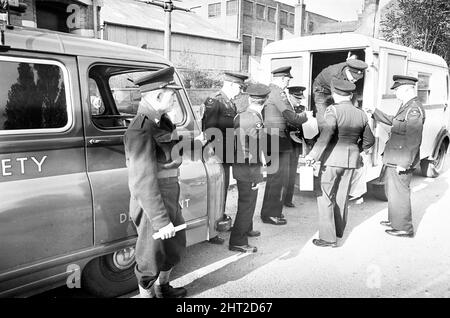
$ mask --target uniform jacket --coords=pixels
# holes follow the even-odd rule
[[[272,133],[277,135],[279,138],[279,152],[292,152],[292,142],[288,135],[288,124],[293,127],[297,128],[301,128],[301,126],[307,119],[306,114],[296,114],[292,106],[289,101],[287,94],[279,87],[273,84],[269,84],[271,91],[266,102],[263,113],[264,121],[264,125],[268,130],[271,135],[271,129],[278,129],[278,134],[272,131]]]
[[[399,110],[395,116],[390,116],[379,110],[375,109],[373,116],[376,120],[388,125],[392,126],[389,139],[386,144],[383,156],[383,164],[398,166],[408,169],[412,168],[417,164],[420,159],[420,148],[422,137],[423,126],[425,119],[425,112],[421,103],[416,96],[405,104]]]
[[[353,106],[350,100],[329,106],[325,113],[325,124],[318,140],[309,154],[313,159],[322,161],[322,165],[346,168],[357,168],[360,154],[360,151],[368,149],[373,146],[375,139],[368,124],[368,118],[364,111]],[[361,141],[360,146],[357,144]]]
[[[334,78],[345,80],[348,80],[344,70],[347,65],[346,61],[338,64],[331,65],[322,70],[319,74],[315,79],[313,85],[314,92],[323,93],[327,95],[331,95],[331,80]]]
[[[157,231],[171,222],[165,207],[158,183],[158,177],[178,176],[178,168],[181,164],[181,157],[173,160],[171,156],[171,151],[177,142],[178,138],[175,127],[167,115],[163,115],[158,124],[154,120],[154,114],[146,113],[141,113],[139,108],[137,116],[133,119],[124,136],[125,152],[129,178],[128,181],[131,195],[130,204],[130,215],[134,220],[141,217],[144,212],[150,221],[154,231]]]
[[[245,111],[240,113],[235,117],[234,124],[236,140],[236,162],[233,166],[233,175],[235,179],[250,182],[262,182],[261,165],[261,158],[260,133],[264,126],[262,116],[256,111],[252,109],[248,109]]]
[[[213,97],[209,97],[205,100],[204,104],[205,108],[205,112],[202,119],[202,128],[204,132],[209,128],[215,128],[219,129],[222,133],[222,137],[218,137],[217,142],[222,142],[223,146],[222,159],[226,158],[226,128],[233,129],[234,125],[234,118],[237,113],[236,104],[227,97],[224,92],[220,91]],[[206,134],[207,141],[212,141],[212,136]],[[228,142],[233,142],[233,139]]]

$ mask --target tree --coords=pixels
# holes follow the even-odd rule
[[[381,22],[381,29],[384,40],[421,50],[440,55],[450,64],[450,0],[393,0],[386,8],[387,12]]]

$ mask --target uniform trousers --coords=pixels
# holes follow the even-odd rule
[[[293,197],[294,192],[295,182],[297,175],[298,159],[301,153],[301,144],[296,144],[294,145],[293,146],[293,150],[290,154],[289,163],[288,180],[286,188],[284,192],[284,203],[292,203]]]
[[[252,190],[252,182],[237,180],[238,194],[238,203],[237,212],[232,230],[231,232],[229,244],[232,245],[248,245],[248,240],[247,233],[253,230],[253,217],[256,204],[257,201],[258,189]]]
[[[393,229],[411,232],[413,231],[412,218],[411,203],[410,196],[411,192],[410,188],[410,184],[412,177],[412,171],[405,172],[399,174],[394,167],[385,167],[385,184],[388,201],[388,219],[391,223]]]
[[[336,242],[337,237],[342,237],[346,225],[348,208],[348,196],[353,173],[355,169],[329,166],[323,166],[321,173],[321,193],[317,198],[319,217],[319,238],[329,242]]]
[[[281,217],[283,206],[283,190],[286,189],[288,173],[289,169],[289,163],[291,152],[279,152],[278,161],[278,168],[275,173],[267,175],[266,185],[265,190],[262,209],[261,210],[261,218],[274,217]]]
[[[224,184],[224,195],[223,210],[225,214],[226,203],[229,185],[230,179],[230,169],[232,165],[231,163],[222,163],[222,164],[224,171],[224,179],[225,177]]]
[[[143,288],[148,289],[154,284],[159,275],[160,271],[167,271],[171,269],[181,260],[186,248],[186,235],[185,230],[178,231],[174,237],[164,240],[158,239],[156,240],[151,236],[155,233],[148,215],[142,211],[133,217],[133,221],[136,226],[138,235],[136,246],[136,263],[135,272],[138,282]],[[157,180],[163,202],[168,214],[170,220],[174,226],[180,225],[185,223],[179,203],[180,190],[178,178],[166,178]]]

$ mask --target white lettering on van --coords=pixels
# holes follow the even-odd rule
[[[2,171],[2,175],[5,176],[11,176],[12,174],[12,172],[7,172],[6,170],[11,168],[13,167],[9,164],[6,164],[11,162],[11,159],[2,159],[1,161]]]
[[[189,203],[190,199],[185,199],[180,201],[181,208],[186,208],[184,207],[188,208],[189,207]]]
[[[29,159],[25,157],[23,158],[16,158],[16,161],[20,162],[21,168],[21,174],[25,174],[25,168],[24,161],[25,161]]]
[[[120,224],[122,224],[128,221],[129,222],[133,221],[132,220],[131,216],[128,215],[128,213],[121,213],[119,216],[120,220]]]
[[[44,156],[40,161],[37,161],[35,157],[31,157],[31,159],[35,162],[38,167],[38,171],[41,172],[42,172],[42,165],[47,157],[48,156]]]

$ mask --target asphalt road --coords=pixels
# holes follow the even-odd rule
[[[350,204],[346,233],[337,248],[320,248],[313,245],[310,241],[317,236],[317,207],[315,198],[310,194],[296,193],[294,201],[297,207],[283,209],[289,224],[283,226],[275,226],[262,223],[259,216],[264,190],[260,188],[254,220],[254,228],[262,232],[261,238],[250,238],[250,243],[259,247],[256,254],[245,254],[228,251],[229,232],[222,235],[227,241],[223,246],[212,245],[206,242],[189,247],[187,256],[173,272],[173,286],[186,286],[189,297],[271,297],[450,297],[450,168],[450,160],[447,160],[445,172],[435,179],[414,175],[412,183],[413,220],[416,233],[415,238],[398,238],[387,235],[379,222],[387,218],[387,204],[367,194],[362,205]],[[234,218],[237,196],[235,188],[230,191],[226,212]],[[56,290],[50,293],[56,298],[60,293]],[[73,297],[86,296],[77,291]],[[133,293],[122,297],[135,297],[137,293]]]

